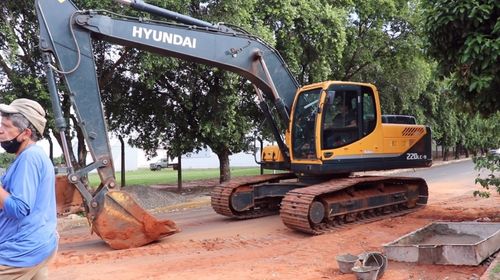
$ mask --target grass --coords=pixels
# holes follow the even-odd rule
[[[159,171],[153,171],[145,168],[126,172],[125,177],[126,185],[143,185],[166,184],[177,184],[177,171],[170,169],[163,169]],[[188,169],[182,171],[182,178],[183,182],[196,180],[211,179],[219,178],[219,168],[213,169]],[[260,167],[248,167],[246,168],[231,168],[231,176],[236,177],[254,175],[260,174]],[[98,186],[100,182],[99,176],[95,173],[91,173],[89,176],[90,185],[94,187]],[[118,172],[115,175],[117,182],[120,183],[122,173]],[[273,171],[266,170],[265,174]]]
[[[493,269],[491,271],[488,278],[489,279],[491,280],[498,279],[497,276],[500,276],[500,263],[497,263]]]

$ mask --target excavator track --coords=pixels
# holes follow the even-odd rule
[[[402,177],[395,177],[365,176],[363,177],[350,177],[331,180],[307,187],[294,189],[286,194],[282,201],[280,213],[282,220],[286,226],[295,230],[315,235],[324,233],[346,225],[350,223],[364,223],[402,215],[415,211],[423,207],[427,203],[428,189],[424,180],[420,178]]]
[[[295,178],[296,176],[291,173],[284,173],[282,174],[269,174],[252,177],[247,177],[237,178],[221,184],[215,187],[214,188],[211,194],[211,205],[215,212],[222,215],[239,219],[247,219],[260,217],[277,214],[279,211],[279,207],[270,207],[270,205],[256,201],[252,207],[243,211],[236,211],[232,205],[232,197],[239,192],[246,191],[259,184],[275,182],[283,180]]]

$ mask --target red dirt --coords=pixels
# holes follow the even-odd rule
[[[60,248],[56,258],[50,265],[50,279],[219,279],[349,279],[355,279],[354,275],[341,273],[335,260],[336,255],[347,253],[358,254],[368,251],[383,251],[382,245],[393,241],[401,236],[437,220],[454,221],[469,221],[476,220],[500,222],[500,197],[497,193],[486,199],[472,197],[473,183],[452,183],[434,184],[430,190],[430,198],[429,205],[420,211],[404,216],[367,224],[350,226],[319,236],[310,236],[292,231],[283,225],[278,216],[242,221],[235,221],[215,214],[206,206],[199,209],[184,210],[198,212],[186,215],[183,211],[166,214],[170,216],[180,215],[180,220],[174,219],[184,231],[152,244],[138,248],[122,250],[113,250],[108,247],[95,235],[90,235],[84,226],[61,231]],[[478,279],[487,268],[487,264],[477,266],[427,265],[390,261],[382,279]]]

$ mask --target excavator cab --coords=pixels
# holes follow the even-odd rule
[[[289,130],[291,146],[292,171],[318,175],[328,175],[343,174],[358,171],[393,169],[408,167],[425,167],[430,165],[431,161],[430,149],[431,145],[430,129],[426,126],[409,123],[381,122],[385,118],[381,113],[378,90],[372,85],[364,83],[331,81],[313,84],[299,89],[294,103]]]
[[[313,85],[313,88],[305,88],[298,93],[294,109],[291,128],[293,153],[294,160],[305,162],[309,160],[319,160],[329,157],[334,153],[322,152],[340,148],[355,142],[369,134],[374,130],[376,112],[374,92],[369,85],[341,82],[330,82]]]

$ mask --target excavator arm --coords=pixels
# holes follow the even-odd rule
[[[186,24],[151,21],[121,16],[110,12],[80,11],[69,1],[47,0],[37,0],[36,6],[40,27],[40,46],[43,51],[54,55],[65,78],[71,94],[75,96],[75,110],[79,110],[83,120],[90,120],[97,122],[103,117],[88,108],[96,108],[100,101],[94,60],[91,43],[93,39],[103,40],[120,45],[133,47],[162,55],[213,66],[236,73],[246,78],[255,85],[259,99],[259,106],[272,126],[273,132],[281,151],[289,162],[287,147],[282,139],[282,134],[264,99],[273,103],[283,124],[288,125],[290,111],[298,85],[279,53],[258,37],[220,25],[218,26],[178,14],[137,0],[132,2],[134,7],[182,22]],[[95,140],[95,149],[103,148],[109,150],[103,141]],[[98,134],[105,131],[101,125]],[[86,102],[79,102],[80,95]]]
[[[88,219],[94,231],[112,247],[117,249],[141,246],[162,237],[180,231],[172,221],[158,221],[143,209],[127,194],[120,191],[115,181],[113,164],[108,134],[102,107],[92,47],[92,40],[103,40],[120,45],[133,47],[162,55],[213,66],[239,74],[253,83],[258,97],[258,104],[271,126],[280,150],[285,159],[285,163],[290,163],[289,151],[282,137],[279,125],[269,107],[268,101],[275,106],[282,123],[288,125],[291,108],[298,85],[278,52],[259,38],[238,30],[221,25],[215,25],[182,15],[136,0],[121,0],[121,3],[129,4],[134,8],[176,21],[176,23],[155,21],[128,17],[104,11],[80,11],[70,0],[36,0],[36,12],[38,17],[40,32],[40,44],[46,69],[48,84],[56,125],[63,141],[63,151],[69,171],[68,180],[74,184],[83,197]],[[76,171],[71,164],[65,133],[67,125],[62,113],[55,72],[60,74],[65,80],[70,100],[94,162]],[[102,183],[96,191],[91,192],[83,179],[91,170],[97,170]]]

